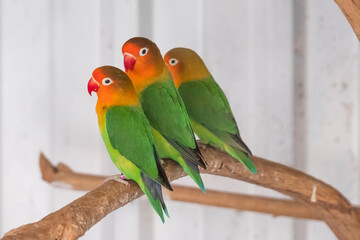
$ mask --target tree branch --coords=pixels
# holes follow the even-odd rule
[[[257,175],[250,174],[242,165],[227,154],[219,150],[209,147],[205,145],[201,145],[201,149],[204,156],[208,163],[208,168],[202,172],[227,177],[240,180],[259,185],[275,190],[291,197],[295,200],[304,204],[319,218],[325,221],[339,239],[360,239],[360,213],[350,204],[348,200],[335,189],[329,185],[317,179],[295,169],[257,157],[253,157],[254,163],[258,171]],[[114,181],[110,181],[103,184],[99,187],[54,213],[49,215],[42,220],[38,222],[26,225],[11,231],[5,235],[4,239],[76,239],[84,234],[88,229],[105,216],[112,211],[139,197],[142,193],[138,186],[132,182],[130,188]],[[185,176],[185,174],[181,167],[173,161],[165,161],[165,169],[170,181]]]
[[[359,41],[360,41],[360,1],[358,0],[335,0],[335,1],[347,19],[356,35]]]
[[[52,165],[50,161],[47,159],[43,153],[40,153],[39,162],[42,178],[45,181],[56,186],[59,186],[69,188],[76,190],[83,190],[87,191],[92,190],[100,186],[104,181],[108,177],[104,176],[78,173],[73,171],[66,165],[60,162],[56,167]]]
[[[224,207],[244,211],[244,210],[270,214],[276,217],[279,216],[284,216],[308,219],[317,220],[322,220],[307,207],[300,203],[291,200],[287,200],[256,196],[252,196],[244,194],[240,194],[209,190],[204,194],[198,189],[183,186],[173,185],[174,191],[168,193],[171,200],[194,203],[211,206]]]
[[[305,205],[291,200],[286,200],[264,197],[239,194],[209,190],[204,194],[199,189],[176,185],[172,185],[174,192],[167,192],[168,197],[172,200],[184,202],[196,203],[204,205],[221,207],[265,213],[275,216],[284,216],[317,220],[323,220],[315,214]],[[65,165],[60,163],[55,168],[43,154],[40,155],[40,166],[43,180],[49,182],[50,184],[65,183],[67,187],[76,190],[92,190],[101,185],[106,178],[105,176],[101,176],[88,174],[81,174],[73,171]],[[357,207],[355,208],[359,211],[360,209]]]

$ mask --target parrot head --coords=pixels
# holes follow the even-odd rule
[[[93,71],[92,76],[88,83],[88,91],[90,95],[94,92],[96,92],[98,96],[98,101],[111,106],[112,103],[122,104],[131,103],[137,103],[137,96],[134,88],[128,76],[121,70],[115,67],[111,66],[103,66],[97,68]]]
[[[155,43],[146,38],[140,37],[130,38],[122,47],[122,52],[124,56],[124,65],[126,73],[129,74],[130,78],[134,81],[133,76],[138,77],[151,77],[161,73],[165,65],[163,61],[162,56],[158,48]]]
[[[172,75],[174,81],[177,88],[184,82],[188,81],[192,81],[205,78],[209,76],[210,74],[207,68],[202,60],[198,54],[194,51],[190,49],[186,48],[173,48],[164,55],[164,60],[166,65],[170,71]]]

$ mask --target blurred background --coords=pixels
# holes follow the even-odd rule
[[[63,162],[76,171],[98,174],[112,174],[119,173],[109,158],[99,133],[95,111],[96,96],[90,97],[87,92],[87,83],[94,68],[100,65],[110,64],[123,68],[121,46],[128,39],[135,36],[145,36],[157,43],[163,54],[171,48],[180,46],[192,48],[201,55],[211,72],[227,95],[240,128],[243,139],[256,155],[300,169],[336,187],[354,204],[360,204],[359,114],[360,106],[360,58],[359,43],[349,24],[334,1],[324,0],[226,0],[222,1],[210,0],[101,0],[0,0],[0,215],[0,235],[20,225],[38,220],[84,194],[64,189],[54,188],[41,180],[38,162],[39,151],[43,151],[53,163]],[[149,205],[146,198],[142,198],[111,214],[85,234],[82,239],[198,239],[202,240],[237,239],[336,239],[323,222],[301,220],[199,205],[167,201],[171,219],[163,225]],[[282,195],[260,187],[214,176],[204,176],[206,188],[235,192],[278,197]],[[195,186],[187,177],[178,183]]]

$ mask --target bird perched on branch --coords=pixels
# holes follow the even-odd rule
[[[150,123],[155,140],[155,143],[161,158],[170,158],[178,162],[199,187],[205,192],[205,188],[199,172],[198,166],[206,168],[204,160],[198,148],[184,104],[174,84],[171,74],[167,68],[160,52],[156,44],[145,38],[137,37],[129,40],[123,45],[122,50],[124,57],[124,62],[125,70],[133,84],[140,100],[146,116]]]
[[[164,57],[165,62],[171,72],[173,78],[176,86],[183,100],[190,118],[192,127],[203,143],[208,143],[225,151],[245,165],[253,174],[258,173],[250,157],[253,154],[240,137],[240,133],[227,99],[225,95],[210,73],[202,60],[197,53],[190,49],[184,48],[174,48],[166,53]]]
[[[167,209],[162,194],[162,190],[160,184],[172,191],[172,189],[163,168],[155,146],[149,123],[144,113],[134,88],[129,78],[124,72],[117,68],[110,66],[105,66],[97,68],[93,71],[92,76],[88,83],[88,90],[89,94],[96,91],[98,98],[96,106],[96,110],[100,132],[107,149],[113,162],[123,175],[113,179],[128,185],[127,181],[122,180],[124,175],[128,179],[134,180],[146,195],[154,209],[164,223],[164,219],[163,210],[168,217]]]

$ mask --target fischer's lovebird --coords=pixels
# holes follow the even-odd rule
[[[155,144],[161,158],[171,158],[180,164],[186,172],[205,193],[205,188],[199,172],[199,166],[206,168],[206,165],[197,145],[195,138],[185,106],[175,86],[170,72],[166,66],[159,49],[153,42],[145,38],[137,37],[129,40],[123,45],[122,50],[124,57],[124,62],[125,70],[132,82],[138,95],[146,116],[150,123],[155,141]]]
[[[190,118],[192,127],[200,139],[200,141],[221,149],[227,152],[242,163],[249,169],[251,173],[256,174],[257,171],[251,159],[252,153],[241,138],[239,130],[227,99],[223,91],[215,81],[202,60],[197,53],[190,49],[184,48],[174,48],[166,53],[164,57],[165,62],[171,72],[173,78],[176,86],[183,100]]]
[[[168,217],[167,209],[163,199],[161,185],[172,191],[172,189],[162,166],[161,161],[155,147],[150,125],[144,113],[134,88],[131,81],[125,73],[119,69],[111,66],[103,66],[94,70],[91,78],[88,83],[88,90],[89,94],[96,91],[98,98],[96,106],[96,110],[100,132],[107,149],[112,160],[116,166],[126,178],[135,181],[148,198],[153,208],[164,222],[163,210]],[[116,180],[123,182],[119,179]]]

